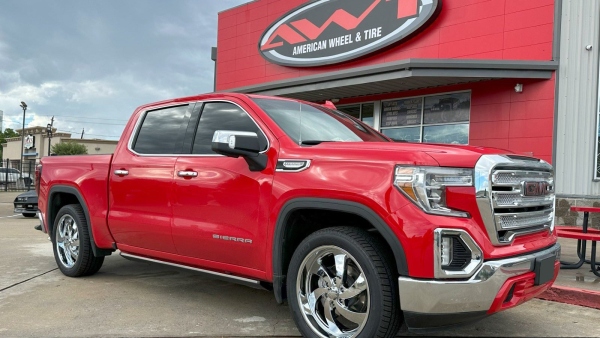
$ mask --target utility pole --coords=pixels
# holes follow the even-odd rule
[[[83,139],[84,133],[84,129],[83,127],[80,139]]]
[[[23,163],[24,162],[23,157],[24,148],[25,128],[25,114],[28,106],[27,105],[24,101],[21,101],[21,105],[20,106],[23,110],[23,125],[21,135],[22,142],[21,149],[21,156],[20,160],[21,166],[20,171],[19,178],[22,179]]]
[[[54,115],[51,119],[51,123],[47,125],[48,146],[48,156],[50,156],[51,152],[51,146],[52,130],[54,118]]]

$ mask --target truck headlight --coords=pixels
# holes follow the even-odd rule
[[[468,187],[473,186],[473,170],[461,168],[427,167],[419,167],[397,166],[395,170],[394,184],[404,194],[427,213],[446,216],[465,217],[469,217],[469,213],[451,209],[446,206],[446,187],[452,186],[457,187]]]

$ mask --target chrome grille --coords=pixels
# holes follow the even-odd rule
[[[553,214],[551,210],[547,210],[542,212],[524,213],[496,214],[495,218],[496,220],[496,224],[503,230],[510,230],[537,226],[544,225],[552,221]]]
[[[496,245],[506,245],[511,243],[515,236],[550,230],[554,225],[554,183],[552,166],[543,161],[531,158],[495,155],[484,155],[478,162],[475,170],[476,178],[477,203],[492,243]]]

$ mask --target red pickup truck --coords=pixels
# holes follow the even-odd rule
[[[439,328],[477,319],[522,303],[549,288],[558,274],[560,250],[554,229],[554,194],[553,167],[544,161],[490,148],[396,142],[333,107],[289,99],[239,94],[209,94],[148,104],[137,109],[129,121],[113,155],[44,157],[36,175],[42,229],[51,236],[57,265],[65,275],[74,277],[95,274],[101,267],[105,256],[117,250],[126,258],[167,264],[210,274],[244,284],[272,289],[279,304],[286,300],[301,334],[311,337],[393,337],[403,322],[412,330]]]

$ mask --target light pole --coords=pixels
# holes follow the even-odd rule
[[[46,128],[48,139],[48,156],[50,156],[51,148],[52,129],[52,124],[47,124],[47,128]]]
[[[23,111],[23,124],[21,136],[22,140],[21,153],[20,163],[21,163],[20,173],[20,177],[22,180],[23,162],[24,140],[24,136],[25,130],[24,132],[25,124],[25,115],[27,108],[27,104],[23,101],[21,101],[21,103],[20,107],[22,107]]]

